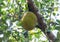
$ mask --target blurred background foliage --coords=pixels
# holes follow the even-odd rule
[[[27,5],[26,0],[0,0],[0,42],[48,42],[48,40],[44,34],[45,33],[41,32],[41,30],[36,27],[34,27],[36,28],[30,31],[28,31],[28,35],[26,39],[25,36],[26,34],[23,33],[27,30],[23,29],[23,27],[21,25],[21,21],[20,20],[23,15],[24,12],[28,11],[28,9]],[[43,15],[46,22],[48,26],[48,30],[50,30],[55,34],[56,38],[58,38],[56,42],[58,42],[60,41],[60,32],[59,33],[60,29],[60,2],[59,4],[60,1],[58,0],[34,0],[35,5],[36,5],[39,10],[39,13]],[[59,41],[58,41],[58,40],[59,40]]]

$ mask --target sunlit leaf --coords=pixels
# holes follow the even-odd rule
[[[10,0],[7,1],[10,2]]]
[[[54,11],[58,11],[58,7],[54,7]]]

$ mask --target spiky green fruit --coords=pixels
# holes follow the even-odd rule
[[[37,18],[35,14],[31,12],[28,12],[24,13],[24,14],[21,20],[22,21],[22,25],[24,29],[28,30],[32,30],[35,26],[37,22]]]

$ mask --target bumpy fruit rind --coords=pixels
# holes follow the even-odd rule
[[[31,12],[28,12],[24,13],[24,14],[21,20],[22,21],[22,25],[24,29],[28,30],[32,30],[35,26],[37,22],[37,18],[35,14]]]

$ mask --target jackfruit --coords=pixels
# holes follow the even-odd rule
[[[32,30],[35,26],[37,22],[37,18],[35,14],[32,12],[28,12],[24,13],[24,14],[21,20],[23,28],[29,31],[30,30]]]

